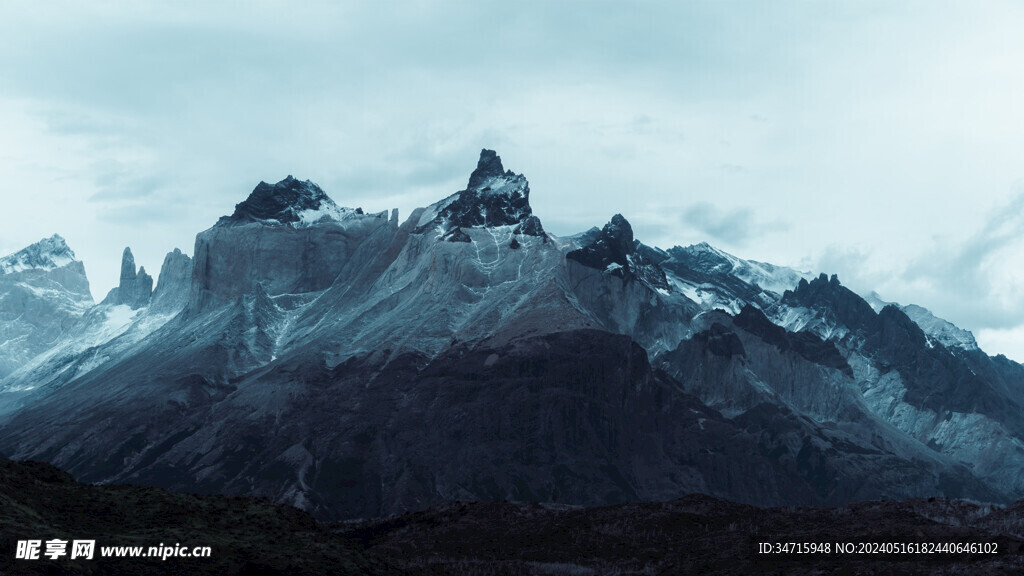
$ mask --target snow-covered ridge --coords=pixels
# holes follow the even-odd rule
[[[801,279],[811,279],[816,275],[809,272],[752,260],[745,260],[711,246],[706,241],[680,249],[695,254],[703,253],[717,258],[719,262],[711,271],[724,274],[730,274],[749,284],[758,286],[762,289],[780,295],[786,291],[794,288]]]
[[[658,263],[666,272],[670,285],[706,310],[722,309],[736,315],[748,303],[764,310],[772,308],[786,291],[794,288],[802,278],[810,278],[811,274],[784,267],[740,258],[703,243],[683,247],[677,246],[665,251],[658,251],[665,256]]]
[[[64,266],[76,260],[74,253],[67,245],[65,241],[61,236],[55,234],[13,254],[0,258],[0,274],[10,274],[32,269],[51,270]]]

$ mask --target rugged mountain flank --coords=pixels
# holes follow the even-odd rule
[[[0,284],[21,295],[63,328],[44,346],[0,355],[15,368],[0,377],[0,452],[21,459],[44,459],[86,481],[151,484],[182,491],[265,496],[331,519],[389,515],[461,499],[538,501],[589,505],[671,499],[694,491],[752,504],[841,504],[862,499],[949,496],[996,502],[1024,496],[1024,367],[968,345],[973,340],[922,309],[872,304],[831,278],[738,258],[704,244],[663,250],[640,243],[626,217],[616,213],[604,226],[565,239],[546,232],[529,204],[530,184],[485,148],[464,189],[399,220],[397,211],[372,213],[337,205],[317,184],[289,177],[275,184],[261,183],[228,214],[197,235],[193,259],[176,249],[165,258],[156,287],[125,250],[120,284],[99,306],[62,306],[39,289],[82,268],[56,242],[1,260]],[[49,334],[50,324],[26,325],[9,313],[0,327],[12,334]],[[68,279],[68,294],[82,287]]]
[[[1021,411],[1024,388],[1024,369],[1018,364],[957,345],[945,346],[937,337],[929,335],[898,306],[887,305],[876,313],[868,302],[842,285],[837,278],[822,276],[809,282],[802,280],[794,290],[786,292],[771,313],[777,322],[791,330],[810,332],[834,342],[854,370],[854,378],[860,397],[872,413],[931,450],[971,468],[972,472],[998,490],[1015,497],[1024,489],[1024,447]]]

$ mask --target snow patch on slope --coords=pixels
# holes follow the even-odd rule
[[[735,316],[742,309],[746,302],[740,299],[725,295],[717,286],[707,283],[697,284],[678,277],[670,271],[666,271],[666,278],[671,286],[690,300],[698,304],[705,310],[721,309]]]
[[[298,220],[295,224],[296,227],[308,227],[321,222],[330,221],[341,222],[355,215],[361,215],[354,209],[341,207],[331,201],[322,201],[320,207],[316,209],[309,209],[295,212]]]
[[[768,315],[771,321],[791,332],[798,332],[805,331],[810,332],[825,340],[841,340],[850,333],[849,328],[838,323],[824,318],[812,310],[805,307],[797,307],[781,306],[771,311]]]

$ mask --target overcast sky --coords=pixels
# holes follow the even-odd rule
[[[0,252],[5,255],[56,232],[63,235],[84,262],[97,300],[117,282],[121,250],[127,245],[155,277],[165,253],[177,246],[191,255],[195,234],[230,212],[260,180],[275,182],[290,174],[317,182],[340,204],[375,211],[398,207],[402,215],[463,188],[482,147],[497,149],[506,167],[528,176],[535,212],[550,232],[565,236],[605,222],[617,211],[631,221],[639,240],[662,247],[705,241],[742,257],[837,274],[846,286],[903,303],[918,303],[974,332],[985,350],[1024,360],[1024,8],[1017,2],[747,2],[223,2],[91,2],[5,2],[0,10],[0,181],[3,206]]]

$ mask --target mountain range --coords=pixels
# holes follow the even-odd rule
[[[836,278],[738,258],[704,243],[664,250],[640,242],[625,217],[615,213],[606,224],[566,238],[547,233],[531,206],[528,180],[504,167],[495,151],[483,150],[465,188],[408,216],[341,207],[314,183],[293,178],[258,185],[233,211],[197,235],[191,258],[177,249],[167,254],[155,282],[125,249],[118,287],[94,305],[82,264],[58,235],[0,260],[0,454],[10,459],[47,461],[85,482],[141,484],[194,493],[263,496],[304,509],[322,521],[380,517],[462,500],[503,500],[585,505],[671,500],[694,492],[755,505],[844,504],[861,500],[944,496],[998,503],[1024,498],[1024,366],[981,350],[971,335],[919,306],[890,303],[850,291]]]

